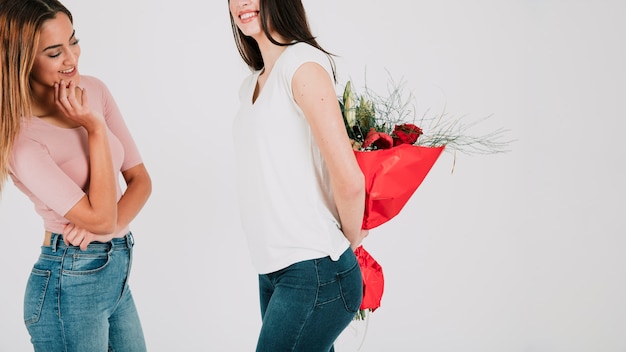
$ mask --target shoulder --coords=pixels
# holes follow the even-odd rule
[[[21,122],[20,131],[16,137],[11,151],[10,162],[10,168],[19,169],[28,169],[28,158],[24,159],[22,156],[34,153],[45,152],[47,148],[45,144],[44,139],[54,135],[55,129],[42,122],[36,117],[24,117]]]
[[[94,76],[88,75],[81,75],[81,81],[79,86],[85,89],[90,93],[90,97],[94,97],[96,95],[100,96],[106,100],[112,99],[112,95],[110,90],[107,84],[101,79]]]
[[[113,97],[107,85],[100,79],[96,77],[88,75],[82,75],[81,80],[79,86],[87,91],[88,96],[91,103],[104,107],[109,105],[114,101]]]
[[[307,43],[299,42],[288,47],[283,54],[285,57],[285,64],[288,76],[292,76],[296,70],[306,63],[317,63],[326,70],[331,77],[333,76],[333,72],[331,63],[331,59],[328,54],[325,53],[319,49]]]
[[[106,86],[103,81],[96,77],[88,75],[81,75],[80,80],[80,86],[87,89],[94,88],[102,89],[106,89]]]
[[[289,46],[290,50],[297,53],[310,54],[312,55],[316,53],[322,53],[322,51],[315,47],[305,42],[298,42]]]
[[[288,47],[285,52],[287,55],[296,60],[304,62],[313,61],[323,63],[330,61],[328,55],[319,49],[307,43],[299,42]]]

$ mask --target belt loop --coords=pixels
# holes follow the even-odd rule
[[[58,246],[57,246],[60,235],[55,233],[52,233],[51,236],[51,241],[50,245],[53,253],[55,253],[57,250]]]
[[[125,236],[127,248],[132,248],[134,244],[134,238],[131,232],[130,232]]]

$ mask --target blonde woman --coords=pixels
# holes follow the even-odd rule
[[[70,12],[56,0],[0,0],[1,75],[0,98],[0,187],[10,175],[16,187],[31,199],[44,224],[42,253],[34,266],[27,284],[24,302],[24,318],[35,352],[78,351],[145,351],[146,347],[140,322],[128,284],[134,240],[128,226],[146,202],[151,192],[151,181],[135,144],[107,87],[95,77],[80,75],[79,67],[80,48]],[[123,193],[118,179],[120,172],[126,182],[126,189]]]

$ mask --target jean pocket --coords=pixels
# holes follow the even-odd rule
[[[50,278],[51,271],[33,268],[30,276],[27,282],[24,301],[24,321],[26,325],[29,325],[35,323],[39,320]]]
[[[69,269],[65,269],[63,272],[64,275],[88,275],[97,273],[106,268],[110,260],[110,255],[107,253],[74,253],[71,258],[66,258],[66,262],[70,259]]]
[[[359,310],[361,304],[363,293],[363,285],[362,276],[359,265],[357,262],[349,269],[343,272],[337,274],[341,294],[346,310],[355,313]]]

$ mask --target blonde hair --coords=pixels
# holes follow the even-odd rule
[[[19,132],[22,119],[31,115],[32,94],[29,81],[39,40],[41,26],[47,20],[55,18],[57,13],[63,12],[72,20],[70,12],[59,2],[55,0],[0,0],[0,81],[0,194],[9,174],[9,166],[12,148]]]

